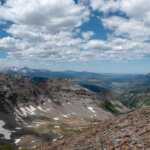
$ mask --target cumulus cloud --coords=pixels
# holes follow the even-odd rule
[[[98,0],[100,1],[95,0],[91,0],[90,3],[91,6],[93,10],[95,10],[105,13],[103,14],[108,14],[111,12],[117,12],[123,14],[119,17],[117,17],[114,13],[112,18],[107,17],[105,20],[108,19],[108,20],[111,19],[110,21],[107,21],[108,24],[109,22],[109,27],[113,26],[115,25],[116,27],[122,25],[126,26],[128,31],[128,27],[129,25],[132,29],[134,28],[138,28],[134,30],[136,30],[140,32],[142,28],[143,30],[144,28],[144,32],[148,30],[149,27],[150,29],[150,4],[148,0]],[[106,21],[104,22],[105,23],[107,22]],[[130,33],[131,31],[131,30],[129,31]],[[149,33],[150,32],[146,33],[149,34]],[[126,17],[123,16],[128,16]],[[108,25],[107,23],[106,25]]]
[[[85,7],[82,5],[76,5],[74,1],[72,0],[61,0],[63,1],[55,0],[14,0],[7,0],[5,4],[0,7],[0,17],[6,20],[12,21],[13,22],[17,24],[20,24],[32,26],[37,28],[37,27],[41,30],[60,31],[58,30],[64,29],[68,29],[80,26],[83,22],[87,20],[89,16],[89,10]]]
[[[144,25],[149,27],[150,23],[150,4],[148,0],[98,0],[100,1],[94,0],[90,0],[90,5],[94,11],[95,10],[105,13],[103,14],[109,14],[110,12],[114,13],[115,12],[120,12],[121,14],[126,16],[135,20],[143,23]]]
[[[93,38],[91,37],[95,34],[94,33],[93,31],[86,31],[88,32],[83,32],[82,35],[83,38],[89,40],[87,39]]]
[[[150,18],[150,6],[145,4],[147,0],[108,0],[110,1],[102,0],[79,0],[78,5],[72,0],[31,0],[7,0],[5,4],[0,6],[0,18],[4,21],[10,21],[13,23],[5,30],[12,37],[5,37],[0,39],[0,49],[8,53],[8,58],[13,60],[15,59],[40,61],[62,61],[104,60],[120,60],[140,59],[145,57],[150,54],[150,44],[148,43],[150,35],[150,28],[149,24]],[[95,33],[92,31],[84,31],[80,30],[80,26],[88,20],[94,11],[100,11],[102,14],[99,18],[103,24],[104,28],[109,30],[112,32],[108,32],[108,38],[104,40],[94,38]],[[122,15],[117,15],[118,10]],[[142,10],[141,15],[139,12]]]
[[[112,46],[111,50],[106,52],[106,53],[110,54],[113,58],[115,57],[122,60],[127,59],[140,59],[145,57],[150,54],[150,45],[148,41],[150,40],[150,4],[148,0],[98,0],[100,1],[94,0],[90,0],[90,4],[89,4],[93,10],[94,11],[98,11],[104,14],[100,18],[105,28],[112,31],[108,33],[108,37],[107,43]]]
[[[13,36],[9,37],[5,37],[0,40],[0,49],[8,52],[8,57],[12,58],[23,59],[54,60],[61,60],[68,59],[70,60],[75,59],[78,57],[80,50],[80,45],[81,39],[75,37],[77,33],[77,27],[78,27],[88,20],[90,13],[89,9],[85,6],[80,4],[77,5],[73,0],[62,0],[61,2],[58,0],[32,0],[34,1],[26,0],[7,0],[5,4],[0,6],[0,18],[7,21],[11,21],[12,25],[5,31]],[[93,33],[89,32],[84,34],[85,38],[91,37]]]
[[[102,12],[107,13],[110,11],[113,12],[117,10],[120,6],[120,0],[90,0],[90,4],[93,10],[97,10]]]
[[[148,18],[150,10],[149,7],[150,9],[150,4],[148,0],[98,0],[100,1],[94,0],[90,0],[90,6],[91,6],[93,10],[97,10],[107,14],[110,12],[112,12],[121,11],[121,12],[126,14],[128,16],[133,17],[137,19],[142,19],[143,21],[143,19],[147,20],[146,15]]]
[[[129,38],[133,40],[137,40],[142,41],[149,40],[150,32],[150,27],[145,26],[143,22],[138,20],[132,19],[134,18],[128,19],[122,17],[114,16],[112,17],[103,18],[102,21],[105,27],[113,31],[114,35],[119,36],[126,37],[124,38]]]

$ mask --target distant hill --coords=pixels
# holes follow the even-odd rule
[[[80,77],[91,78],[91,77],[98,78],[102,75],[101,74],[88,72],[84,71],[82,72],[78,72],[69,70],[65,71],[52,71],[44,69],[33,69],[26,67],[21,68],[11,67],[7,67],[2,70],[3,73],[5,73],[13,75],[28,76],[37,77],[41,77],[56,78],[54,79],[59,78],[64,78],[62,79],[66,78],[68,79]]]
[[[125,85],[128,83],[133,81],[135,77],[136,79],[139,75],[122,74],[118,74],[100,73],[95,73],[83,71],[84,72],[78,72],[69,70],[65,71],[53,71],[42,69],[33,69],[26,67],[22,68],[10,67],[6,67],[8,68],[5,68],[0,72],[4,72],[2,73],[18,76],[22,76],[32,78],[32,80],[36,82],[41,82],[43,79],[43,81],[48,78],[53,79],[69,79],[95,92],[99,92],[104,89],[108,89],[114,91],[116,91],[115,87],[116,88],[120,87],[116,90],[120,92],[120,88],[123,91],[125,86],[121,86],[124,84]]]

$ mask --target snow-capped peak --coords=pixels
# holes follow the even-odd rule
[[[2,70],[7,71],[18,71],[20,69],[16,67],[7,67]]]

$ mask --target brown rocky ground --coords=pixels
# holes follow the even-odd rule
[[[50,143],[39,148],[36,150],[150,150],[150,107],[143,107],[145,108],[140,108],[140,109],[130,113],[118,116],[118,117],[104,121],[103,121],[94,127],[90,127],[85,131],[82,133],[78,133],[73,135],[73,136],[58,140],[52,143]]]

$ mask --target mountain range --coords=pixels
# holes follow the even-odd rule
[[[40,149],[41,146],[49,149],[60,149],[60,143],[63,141],[68,143],[67,137],[74,134],[79,134],[79,138],[81,141],[80,135],[84,131],[83,135],[87,133],[88,128],[95,132],[104,129],[104,124],[106,123],[113,124],[123,119],[127,120],[131,118],[124,114],[128,113],[133,116],[137,117],[136,109],[140,109],[146,107],[150,104],[150,74],[145,75],[117,74],[102,74],[86,72],[77,72],[73,71],[55,72],[47,70],[37,69],[31,69],[26,67],[22,68],[10,67],[2,70],[0,74],[0,144],[3,150],[8,149],[14,150],[18,149],[22,149],[26,150],[31,149]],[[82,146],[77,142],[73,143],[73,149],[77,143]],[[105,128],[111,131],[111,126],[110,126]],[[69,150],[70,146],[63,147]],[[102,132],[103,138],[107,138]],[[91,132],[88,135],[95,134]],[[98,123],[98,127],[94,128]],[[113,129],[113,135],[115,134]],[[89,144],[84,146],[90,146]],[[54,143],[51,147],[50,145]],[[142,115],[140,119],[142,119]]]
[[[106,92],[102,93],[96,93],[89,90],[83,87],[72,81],[64,79],[48,79],[43,81],[39,83],[35,83],[28,78],[19,76],[8,75],[1,73],[0,76],[0,132],[0,136],[3,143],[8,142],[8,141],[16,147],[20,148],[34,148],[49,141],[54,141],[59,138],[66,136],[65,130],[71,130],[67,134],[84,129],[88,125],[93,123],[113,117],[118,114],[127,112],[129,110],[118,101],[110,94]]]

